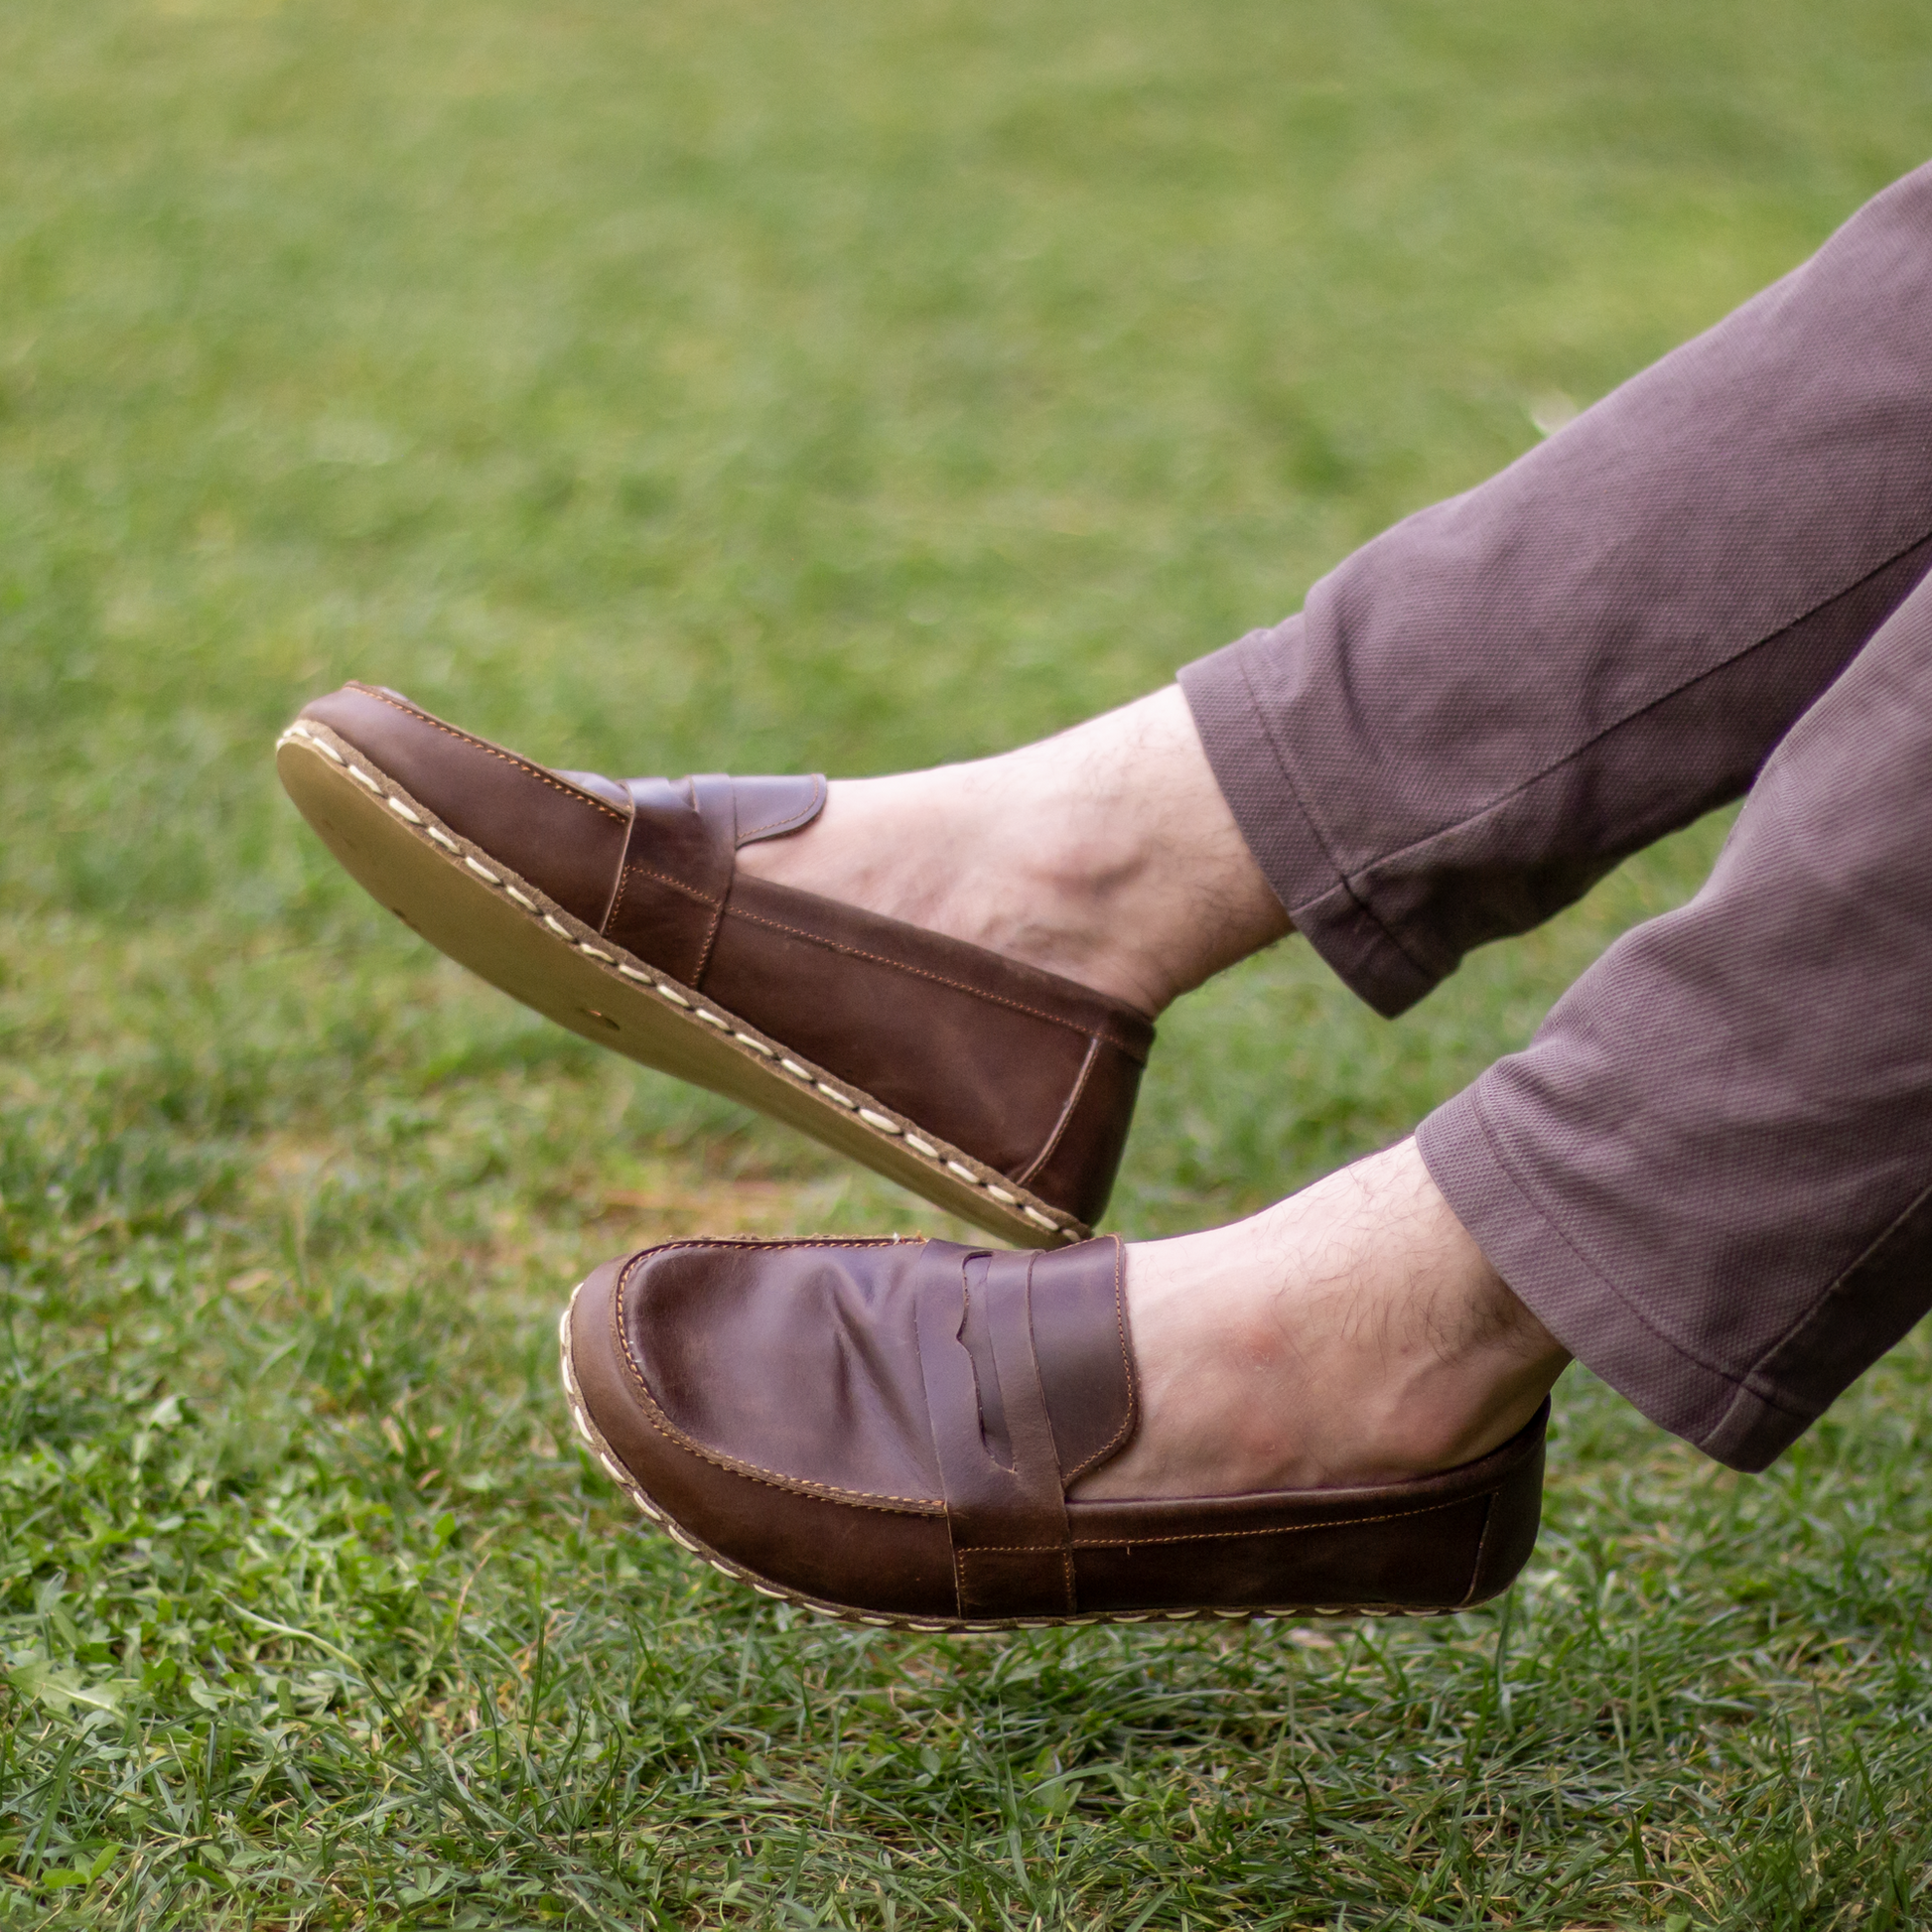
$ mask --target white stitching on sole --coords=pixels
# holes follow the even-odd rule
[[[804,1596],[750,1573],[700,1544],[668,1517],[626,1469],[616,1478],[619,1489],[639,1511],[711,1568],[768,1597],[787,1601],[823,1619],[859,1625],[930,1632],[999,1632],[1011,1629],[1098,1624],[1187,1623],[1220,1620],[1340,1618],[1357,1615],[1432,1618],[1456,1614],[1459,1606],[1407,1609],[1390,1606],[1345,1607],[1276,1604],[1238,1609],[1148,1609],[1136,1612],[1091,1612],[1068,1617],[1019,1618],[1005,1620],[912,1618],[857,1610]],[[559,1322],[562,1378],[574,1430],[597,1462],[608,1470],[616,1459],[589,1416],[571,1358],[570,1323],[580,1283]]]
[[[563,923],[508,881],[463,849],[438,826],[428,823],[402,799],[385,791],[375,778],[298,721],[277,738],[277,748],[295,738],[322,754],[400,818],[449,853],[461,856],[466,869],[497,890],[579,952],[616,970],[622,977],[649,988],[668,1003],[692,1014],[761,1057],[775,1060],[785,1072],[859,1118],[876,1133],[898,1140],[910,1151],[1048,1233],[1075,1239],[1075,1230],[957,1161],[946,1157],[931,1142],[840,1091],[809,1068],[736,1027],[729,1019],[696,1005],[668,981],[657,979],[586,940],[577,939]]]

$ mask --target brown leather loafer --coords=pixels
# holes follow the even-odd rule
[[[1137,1428],[1137,1387],[1116,1239],[1104,1238],[1050,1254],[993,1252],[928,1241],[691,1241],[667,1244],[601,1267],[579,1287],[562,1324],[563,1377],[577,1427],[611,1475],[682,1545],[761,1591],[859,1621],[942,1629],[1212,1615],[1448,1613],[1500,1592],[1527,1560],[1538,1530],[1547,1407],[1505,1448],[1449,1472],[1383,1486],[1138,1501],[1068,1499],[1068,1488],[1126,1447]]]
[[[1154,1029],[1140,1011],[979,947],[738,872],[737,849],[810,824],[827,795],[823,777],[629,779],[547,769],[442,722],[394,693],[354,683],[309,706],[278,742],[278,772],[297,805],[351,876],[433,944],[529,1006],[592,1039],[784,1120],[1007,1240],[1036,1247],[1084,1238],[1110,1193]]]

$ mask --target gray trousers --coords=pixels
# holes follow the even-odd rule
[[[1625,855],[1742,792],[1747,801],[1708,883],[1690,904],[1622,936],[1559,1002],[1527,1049],[1502,1060],[1421,1124],[1420,1152],[1454,1211],[1517,1294],[1571,1351],[1654,1420],[1732,1467],[1762,1468],[1932,1305],[1932,165],[1864,207],[1813,259],[1479,487],[1399,523],[1314,586],[1301,615],[1190,665],[1180,677],[1226,800],[1294,924],[1359,997],[1389,1016],[1422,999],[1476,944],[1529,928],[1575,898]]]

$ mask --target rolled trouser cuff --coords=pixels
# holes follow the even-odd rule
[[[1582,1228],[1536,1182],[1527,1162],[1509,1158],[1502,1129],[1487,1118],[1480,1080],[1432,1113],[1416,1131],[1417,1150],[1451,1210],[1513,1292],[1572,1355],[1652,1421],[1726,1466],[1751,1473],[1765,1468],[1810,1426],[1822,1409],[1795,1409],[1772,1398],[1755,1374],[1739,1377],[1709,1362],[1655,1311],[1645,1309],[1585,1254]]]
[[[1282,713],[1280,686],[1292,685],[1304,658],[1305,620],[1300,615],[1271,629],[1254,631],[1183,668],[1178,675],[1211,768],[1248,847],[1294,926],[1350,990],[1384,1018],[1395,1018],[1433,990],[1442,977],[1416,962],[1351,888],[1314,827],[1290,753],[1269,721]]]

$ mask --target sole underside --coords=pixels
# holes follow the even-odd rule
[[[1259,1617],[1301,1620],[1366,1617],[1432,1617],[1452,1614],[1463,1605],[1412,1608],[1382,1605],[1330,1606],[1285,1603],[1235,1608],[1219,1607],[1097,1612],[993,1620],[875,1613],[805,1594],[739,1565],[695,1537],[660,1507],[621,1461],[597,1427],[584,1400],[573,1362],[572,1324],[579,1285],[561,1318],[559,1328],[561,1375],[573,1424],[587,1449],[635,1507],[652,1524],[714,1570],[767,1597],[793,1604],[823,1618],[863,1625],[925,1632],[970,1634],[1105,1623],[1244,1621]]]
[[[780,1120],[1012,1245],[1044,1249],[1087,1238],[1087,1226],[721,1008],[601,937],[488,854],[460,837],[355,748],[323,726],[302,720],[277,741],[277,770],[292,799],[340,863],[367,892],[434,946],[512,997],[588,1039]]]

